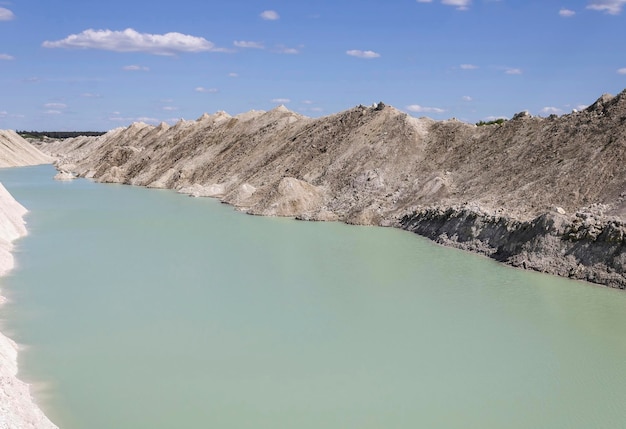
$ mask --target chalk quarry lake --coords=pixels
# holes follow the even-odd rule
[[[62,429],[251,428],[327,429],[364,428],[618,428],[626,422],[626,292],[505,267],[483,257],[443,247],[401,230],[246,216],[212,199],[191,198],[169,191],[93,183],[89,181],[55,182],[52,166],[0,170],[0,181],[30,212],[27,216],[29,235],[16,243],[16,270],[1,280],[3,292],[11,301],[1,308],[2,331],[24,346],[19,355],[20,377],[33,384],[35,397],[48,416]]]

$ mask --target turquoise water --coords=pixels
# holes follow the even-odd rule
[[[194,199],[167,191],[94,183],[84,180],[63,183],[52,181],[53,168],[48,166],[0,170],[0,181],[30,212],[27,218],[30,235],[17,243],[17,269],[0,282],[11,302],[0,309],[3,329],[26,348],[20,354],[20,376],[37,384],[36,395],[44,410],[62,429],[223,428],[464,428],[619,428],[626,420],[626,293],[591,285],[505,267],[482,257],[442,247],[414,235],[397,230],[246,216],[212,199]]]

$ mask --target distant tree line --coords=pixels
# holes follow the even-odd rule
[[[46,137],[54,139],[63,139],[76,137],[83,136],[99,136],[105,134],[105,132],[91,131],[30,131],[18,130],[17,133],[24,138],[29,138],[42,139]]]

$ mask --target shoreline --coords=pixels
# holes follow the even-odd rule
[[[15,342],[0,332],[0,429],[59,429],[44,414],[31,396],[30,385],[18,379],[18,368],[17,357],[19,347]],[[14,268],[15,264],[12,253],[14,241],[28,234],[23,217],[28,211],[0,184],[0,277],[4,276]],[[0,306],[6,303],[6,299],[1,295],[2,291],[0,287]]]

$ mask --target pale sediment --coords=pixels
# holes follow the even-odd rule
[[[17,354],[18,348],[15,342],[0,333],[0,429],[41,429],[56,428],[36,405],[31,397],[28,385],[17,378],[18,369],[17,364]],[[14,267],[14,261],[11,252],[13,246],[12,242],[27,234],[23,217],[27,210],[17,202],[0,183],[0,276],[4,275]]]
[[[30,393],[28,385],[17,378],[18,371],[17,360],[18,345],[0,332],[0,429],[48,429],[57,428],[43,413],[36,405]],[[27,234],[23,217],[27,211],[0,183],[0,276],[6,275],[14,266],[14,259],[11,252],[13,248],[13,241]],[[53,159],[43,154],[23,139],[13,131],[0,130],[0,167],[10,167],[51,163]],[[0,305],[4,303],[4,299],[0,294]]]

